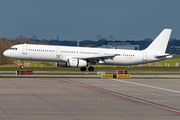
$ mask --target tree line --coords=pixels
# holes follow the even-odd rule
[[[13,64],[13,60],[4,56],[3,53],[4,51],[8,49],[12,46],[18,44],[24,44],[26,42],[28,44],[49,44],[45,41],[38,41],[40,42],[36,41],[30,40],[24,37],[25,38],[18,39],[14,39],[0,38],[0,65],[2,65]]]

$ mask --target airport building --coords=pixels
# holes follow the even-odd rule
[[[135,50],[139,50],[139,45],[131,45],[131,43],[127,42],[108,42],[107,45],[102,45],[101,48],[105,48],[114,49],[124,49]]]
[[[169,49],[170,53],[171,54],[180,54],[180,46],[170,46],[170,51]]]

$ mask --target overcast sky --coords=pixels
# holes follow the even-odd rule
[[[124,40],[137,40],[141,39],[150,38],[154,39],[164,28],[169,28],[173,29],[172,33],[171,38],[175,38],[180,39],[180,0],[0,0],[0,37],[13,38],[18,38],[21,34],[26,37],[31,38],[35,34],[38,39],[55,39],[58,35],[60,40],[65,40],[86,39],[97,40],[97,35],[101,35],[103,38],[110,39],[109,35],[113,35],[116,37],[113,39]]]

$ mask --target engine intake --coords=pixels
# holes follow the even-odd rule
[[[87,61],[79,59],[69,59],[67,63],[68,66],[71,67],[86,67],[87,65]]]

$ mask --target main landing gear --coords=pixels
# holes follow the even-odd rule
[[[90,71],[94,71],[94,67],[91,66],[87,69]],[[86,67],[81,67],[80,70],[82,71],[86,71]]]
[[[22,70],[24,67],[24,60],[22,60],[22,65],[20,67]]]
[[[91,66],[87,69],[90,71],[94,71],[94,67]]]
[[[86,71],[86,67],[81,67],[80,70],[82,71]]]

